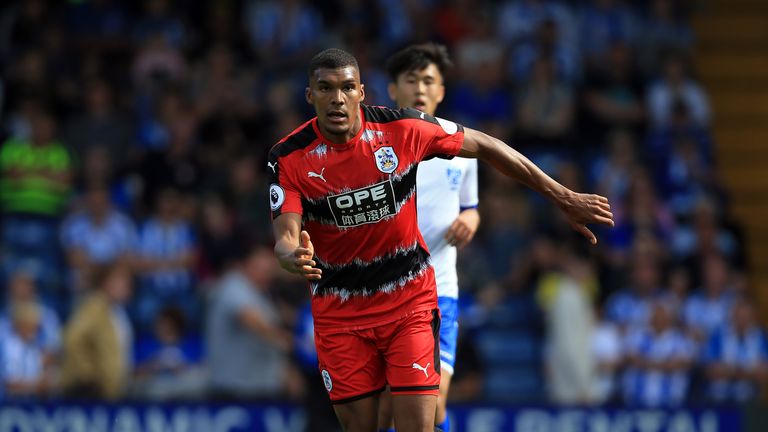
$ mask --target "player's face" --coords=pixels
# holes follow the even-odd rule
[[[360,82],[359,72],[355,67],[350,66],[337,69],[317,69],[310,79],[310,85],[306,90],[306,96],[307,102],[314,106],[318,119],[318,125],[325,136],[338,143],[344,143],[353,137],[360,129],[359,109],[360,103],[364,98],[364,87]]]
[[[412,107],[431,115],[434,115],[438,104],[443,101],[445,91],[443,83],[443,78],[435,63],[431,63],[422,70],[415,70],[402,73],[398,76],[397,81],[389,85],[389,95],[391,99],[397,103],[398,107]]]

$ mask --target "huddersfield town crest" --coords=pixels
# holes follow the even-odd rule
[[[389,174],[394,172],[398,165],[398,159],[393,149],[389,146],[385,146],[380,148],[374,152],[375,159],[377,167],[380,171]]]

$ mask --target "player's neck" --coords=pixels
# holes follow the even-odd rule
[[[337,134],[329,132],[319,121],[318,126],[324,137],[328,140],[333,144],[337,144],[341,145],[346,144],[356,136],[359,132],[362,127],[362,121],[360,115],[358,115],[354,123],[347,132],[341,134]]]

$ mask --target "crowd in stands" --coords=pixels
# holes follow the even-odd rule
[[[743,235],[728,213],[728,195],[719,179],[710,122],[712,109],[690,59],[696,39],[689,22],[698,2],[691,0],[377,0],[79,1],[17,0],[4,2],[0,14],[0,257],[0,400],[109,399],[322,400],[322,383],[316,370],[306,284],[278,270],[271,254],[271,223],[265,185],[266,153],[279,138],[313,116],[303,97],[308,59],[323,47],[342,46],[358,56],[368,104],[389,105],[384,59],[409,43],[436,41],[447,45],[457,65],[448,75],[446,97],[437,114],[506,140],[571,189],[598,192],[610,198],[617,226],[599,230],[600,245],[592,247],[574,235],[552,205],[492,170],[481,167],[481,227],[475,240],[460,253],[460,346],[451,397],[457,401],[548,401],[567,404],[623,403],[635,406],[674,406],[690,401],[741,403],[755,398],[768,374],[768,346],[750,297]]]

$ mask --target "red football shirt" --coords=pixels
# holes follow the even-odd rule
[[[271,175],[270,200],[273,218],[288,212],[301,214],[304,227],[309,233],[315,250],[315,260],[323,272],[321,280],[310,282],[315,326],[319,328],[360,329],[391,322],[414,312],[437,308],[437,301],[434,277],[426,245],[418,229],[416,207],[416,172],[419,161],[435,156],[449,158],[457,155],[463,142],[463,127],[452,122],[433,117],[413,109],[394,110],[387,108],[361,105],[361,130],[347,143],[336,145],[323,137],[314,118],[297,129],[271,149],[267,171]]]

